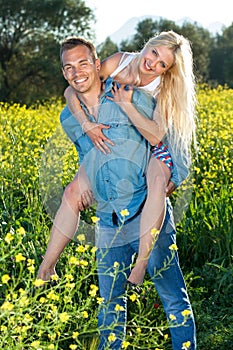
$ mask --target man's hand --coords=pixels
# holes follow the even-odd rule
[[[166,196],[169,197],[176,188],[173,182],[171,181],[169,181],[169,182],[166,189]]]
[[[81,196],[81,198],[78,202],[78,208],[81,212],[82,211],[86,209],[93,204],[94,200],[94,198],[93,194],[91,190],[86,190],[88,191],[83,192]]]
[[[82,127],[83,130],[88,136],[91,140],[95,147],[103,153],[106,154],[111,152],[109,147],[108,147],[106,143],[111,144],[109,145],[114,146],[114,143],[103,134],[102,129],[108,129],[111,127],[110,126],[102,124],[94,123],[87,121],[85,121]]]

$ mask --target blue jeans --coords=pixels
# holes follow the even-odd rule
[[[120,350],[126,333],[127,301],[125,290],[125,284],[130,272],[130,266],[133,260],[134,256],[138,251],[139,243],[139,238],[133,241],[129,238],[127,244],[127,236],[134,235],[137,231],[139,236],[139,232],[140,214],[135,219],[122,227],[121,233],[125,238],[123,245],[114,246],[107,248],[98,248],[97,252],[98,272],[100,294],[104,301],[99,310],[98,323],[100,334],[100,341],[98,350],[111,349]],[[181,312],[188,309],[191,313],[184,325],[170,328],[173,350],[181,350],[183,343],[190,341],[191,345],[190,350],[196,349],[196,335],[194,317],[181,270],[179,264],[177,251],[169,268],[161,273],[162,276],[155,276],[155,272],[162,268],[167,257],[171,256],[171,251],[168,246],[176,243],[176,234],[173,220],[172,209],[168,201],[166,216],[162,230],[149,258],[147,270],[155,286],[163,304],[166,315],[168,319],[170,314],[175,315],[177,323],[181,324],[184,320]],[[114,236],[118,228],[102,226],[100,221],[98,228],[100,234]],[[111,333],[115,334],[116,340],[112,339],[108,342],[108,338]],[[117,304],[121,306],[120,310],[114,310]]]

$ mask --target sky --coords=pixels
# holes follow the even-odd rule
[[[166,0],[164,1],[154,0],[87,0],[85,2],[93,11],[96,17],[96,23],[94,27],[96,36],[96,44],[103,42],[106,38],[115,32],[131,18],[150,15],[162,17],[166,19],[175,21],[184,17],[188,17],[197,22],[204,27],[208,26],[211,22],[220,22],[229,27],[233,21],[232,0]]]

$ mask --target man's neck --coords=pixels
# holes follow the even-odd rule
[[[84,104],[88,110],[91,115],[96,116],[97,116],[97,111],[99,103],[99,99],[101,92],[101,85],[97,85],[94,89],[94,87],[90,90],[84,93],[77,93],[78,97]]]

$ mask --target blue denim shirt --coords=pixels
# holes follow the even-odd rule
[[[129,213],[127,220],[131,219],[138,213],[144,202],[147,194],[146,183],[146,172],[150,154],[150,145],[133,125],[120,106],[113,101],[106,98],[111,95],[113,79],[108,78],[105,85],[105,90],[100,99],[97,122],[111,126],[103,131],[106,136],[114,142],[114,146],[109,146],[111,153],[105,155],[96,149],[87,135],[83,133],[80,125],[66,106],[61,114],[60,119],[63,129],[74,144],[79,154],[80,163],[84,164],[97,204],[97,210],[96,214],[104,224],[114,226],[113,213],[121,220],[121,210],[128,209]],[[134,88],[132,102],[141,114],[150,119],[153,119],[153,113],[156,103],[155,99],[150,95],[139,89]],[[82,102],[81,105],[90,121],[95,122],[94,117],[89,114]]]

